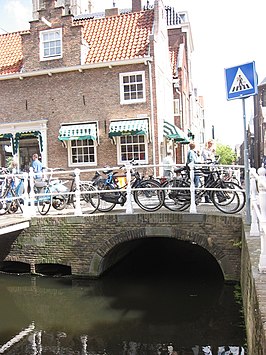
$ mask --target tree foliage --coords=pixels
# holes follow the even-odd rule
[[[233,164],[236,160],[236,155],[234,151],[230,146],[221,144],[217,144],[216,149],[216,156],[217,154],[220,158],[219,163],[225,165],[229,165]]]

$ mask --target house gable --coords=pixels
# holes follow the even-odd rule
[[[114,15],[96,19],[92,18],[79,20],[74,18],[73,15],[65,15],[64,7],[55,7],[55,0],[45,0],[45,6],[38,11],[39,15],[39,19],[30,21],[30,31],[19,32],[12,34],[0,35],[0,46],[1,50],[0,61],[0,75],[19,73],[28,73],[47,70],[55,68],[65,68],[91,64],[114,62],[145,58],[149,56],[150,44],[150,36],[152,32],[154,20],[154,11],[150,10],[131,13]],[[43,58],[41,54],[41,45],[42,38],[40,34],[55,30],[61,31],[62,35],[62,55],[57,58]]]

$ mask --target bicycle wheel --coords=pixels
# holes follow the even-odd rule
[[[100,198],[99,194],[96,189],[92,184],[88,183],[81,183],[80,188],[81,196],[80,198],[80,202],[82,213],[88,214],[92,214],[93,213],[97,210],[100,202]]]
[[[95,186],[99,193],[99,197],[100,199],[98,207],[98,211],[101,212],[109,212],[113,210],[115,208],[116,204],[115,202],[108,201],[108,197],[112,198],[115,195],[112,193],[108,194],[108,192],[102,192],[99,190],[107,190],[111,188],[103,183],[105,182],[105,179],[99,179],[97,182],[97,184]]]
[[[8,189],[4,192],[4,196],[1,198],[6,199],[0,203],[0,215],[3,214],[7,213],[12,214],[10,213],[15,213],[20,209],[21,212],[23,212],[19,199],[16,194],[14,190],[12,188]]]
[[[55,208],[57,210],[62,210],[66,207],[67,203],[67,200],[65,196],[63,195],[57,195],[52,197],[52,204],[53,208]]]
[[[233,182],[222,182],[218,187],[222,189],[227,189],[227,191],[213,191],[211,194],[211,198],[215,207],[221,211],[222,212],[229,214],[233,214],[238,212],[244,208],[246,200],[245,192],[242,188],[242,187],[237,184]]]
[[[2,200],[0,203],[0,215],[3,215],[7,213],[8,209],[8,205],[6,201]],[[1,199],[3,198],[2,196]]]
[[[160,209],[163,205],[164,201],[164,193],[161,189],[160,191],[161,186],[159,182],[158,182],[154,180],[151,179],[147,180],[143,180],[134,188],[142,189],[144,190],[141,190],[133,191],[133,197],[138,206],[142,209],[146,211],[156,211]],[[157,189],[155,190],[146,190],[148,189]]]
[[[51,196],[49,187],[40,187],[42,188],[38,188],[36,192],[38,194],[43,194],[40,196],[36,196],[37,205],[37,209],[40,214],[42,215],[46,215],[49,211],[51,207],[52,203],[52,194]]]
[[[172,179],[172,180],[167,181],[161,186],[168,189],[163,191],[165,192],[164,206],[168,209],[172,211],[183,211],[187,209],[190,205],[190,187],[189,183],[183,180],[176,179]],[[173,188],[177,188],[177,189],[173,189]]]

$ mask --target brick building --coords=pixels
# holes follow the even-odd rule
[[[168,150],[172,149],[177,163],[184,163],[193,121],[192,87],[190,73],[190,55],[193,48],[189,24],[184,16],[165,6],[161,0],[155,0],[153,7],[143,5],[141,0],[132,0],[132,9],[121,11],[117,8],[106,9],[104,14],[79,14],[79,1],[33,0],[33,19],[28,30],[0,35],[0,143],[1,165],[6,165],[7,156],[16,156],[21,170],[27,170],[31,163],[32,154],[36,152],[41,156],[44,166],[68,168],[85,168],[121,164],[133,158],[141,164],[159,164]]]

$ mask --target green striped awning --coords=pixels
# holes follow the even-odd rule
[[[165,137],[169,138],[167,139],[172,139],[182,144],[188,144],[190,141],[186,134],[179,128],[173,124],[166,121],[164,121],[163,129],[163,133]]]
[[[97,138],[97,130],[96,123],[90,123],[86,124],[66,125],[62,125],[59,131],[59,134],[58,139],[62,141],[73,140],[80,140],[89,139],[96,140]]]
[[[130,135],[148,135],[148,120],[146,119],[135,119],[133,120],[128,120],[114,121],[110,122],[109,131],[109,137],[119,136]]]

